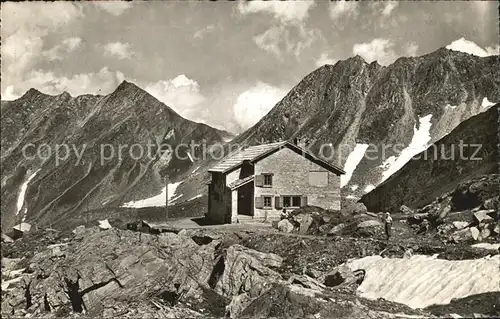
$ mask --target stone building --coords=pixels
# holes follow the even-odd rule
[[[340,210],[340,175],[345,174],[343,170],[314,155],[295,143],[285,141],[281,142],[248,147],[232,154],[209,170],[211,174],[211,180],[208,185],[208,209],[207,218],[214,223],[232,223],[253,220],[260,221],[278,219],[284,207],[291,209],[307,206],[317,206],[325,209]]]

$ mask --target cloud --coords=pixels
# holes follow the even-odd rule
[[[415,42],[410,42],[404,45],[404,50],[405,56],[417,56],[417,54],[419,47]]]
[[[454,41],[450,44],[445,47],[451,50],[458,51],[478,56],[483,57],[494,55],[498,55],[500,47],[497,44],[496,47],[487,47],[483,49],[477,44],[462,37],[462,38]]]
[[[392,63],[401,56],[416,56],[418,49],[418,45],[414,42],[409,42],[403,45],[403,49],[400,54],[394,50],[395,46],[394,42],[388,39],[378,38],[374,38],[371,42],[365,43],[359,43],[354,45],[352,51],[354,55],[359,55],[369,63],[376,61],[382,65],[388,65]]]
[[[370,63],[374,61],[379,61],[377,62],[383,65],[387,65],[391,63],[395,60],[397,56],[393,50],[394,44],[391,40],[385,39],[377,38],[368,43],[358,43],[353,46],[353,54],[362,56],[366,61]]]
[[[112,71],[105,67],[99,71],[94,73],[88,73],[76,74],[70,77],[58,75],[53,72],[48,72],[40,70],[36,70],[29,72],[24,82],[16,86],[8,86],[4,91],[1,98],[9,99],[14,99],[19,97],[30,88],[35,88],[46,94],[57,95],[65,91],[74,96],[85,94],[107,94],[112,92],[124,79],[124,75],[118,71]]]
[[[239,95],[233,107],[236,122],[243,128],[248,128],[256,123],[265,115],[287,94],[286,90],[278,88],[262,82],[258,82],[257,84]]]
[[[398,2],[394,1],[388,1],[387,3],[386,1],[384,8],[383,6],[382,14],[387,17],[388,16],[390,16],[392,12],[399,4]]]
[[[149,93],[165,104],[177,111],[182,116],[191,119],[202,120],[201,115],[205,108],[201,104],[206,99],[200,92],[200,87],[197,81],[189,79],[186,75],[182,74],[170,80],[162,80],[152,83],[139,84]]]
[[[135,53],[131,50],[131,46],[129,43],[113,42],[114,43],[109,43],[104,46],[104,55],[110,57],[115,57],[119,59],[127,59],[131,58],[134,54]]]
[[[82,39],[78,37],[73,37],[71,38],[67,38],[60,43],[49,50],[45,51],[43,54],[47,59],[51,61],[58,60],[62,60],[64,54],[72,52],[78,48],[81,47],[82,43]]]
[[[115,16],[118,16],[122,14],[127,10],[132,7],[132,3],[131,2],[121,1],[95,1],[94,4],[96,6],[100,9],[105,11]]]
[[[83,17],[81,6],[72,2],[22,2],[18,3],[10,2],[2,3],[1,11],[2,23],[1,33],[2,39],[1,53],[2,73],[2,89],[5,82],[11,85],[23,81],[24,74],[31,69],[39,60],[47,58],[43,53],[44,42],[44,38],[50,33],[60,29],[65,28],[74,21]]]
[[[298,57],[305,48],[309,48],[313,42],[322,37],[320,30],[307,29],[304,22],[309,16],[309,10],[317,4],[313,1],[297,1],[243,1],[239,2],[237,8],[241,15],[246,15],[258,13],[267,13],[272,15],[276,21],[269,29],[262,33],[253,37],[254,43],[261,49],[274,55],[278,60],[283,61],[285,53],[291,54]]]
[[[316,60],[316,66],[319,67],[320,67],[326,64],[330,64],[332,65],[336,63],[338,61],[334,59],[329,57],[327,53],[322,53],[320,57]]]
[[[356,17],[358,14],[358,3],[353,1],[334,1],[336,2],[331,2],[329,6],[329,14],[331,19],[333,20],[337,20],[342,17]]]
[[[323,36],[319,30],[312,29],[308,29],[301,25],[297,25],[292,27],[288,27],[283,25],[275,25],[261,34],[253,37],[253,40],[259,48],[274,55],[278,60],[283,61],[284,59],[284,54],[291,54],[297,58],[299,57],[304,50],[312,46],[313,42],[323,39]]]
[[[200,29],[194,33],[193,38],[197,39],[201,39],[207,34],[213,32],[214,28],[215,30],[215,25],[211,24],[205,27]]]
[[[308,18],[309,12],[310,9],[316,5],[314,1],[297,1],[255,1],[239,2],[237,8],[242,15],[261,12],[266,12],[273,15],[275,19],[279,20],[284,24],[294,23],[299,24],[303,21]]]

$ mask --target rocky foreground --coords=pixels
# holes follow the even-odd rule
[[[340,265],[350,259],[373,255],[402,258],[412,246],[416,253],[431,252],[447,259],[481,258],[499,252],[456,245],[445,245],[433,240],[421,241],[420,247],[416,247],[415,240],[400,239],[387,243],[376,238],[338,237],[323,237],[280,233],[270,230],[239,231],[198,229],[153,234],[113,228],[104,230],[96,226],[91,228],[79,227],[72,232],[64,234],[53,231],[38,231],[12,243],[2,243],[2,317],[156,317],[177,318],[254,317],[307,318],[385,318],[447,316],[451,314],[496,316],[500,315],[499,292],[474,295],[474,307],[466,306],[471,300],[455,300],[448,305],[416,309],[383,299],[368,300],[355,291],[364,280],[365,272],[361,269],[353,271]]]
[[[394,215],[393,237],[386,241],[380,215],[368,212],[361,203],[344,202],[342,212],[328,212],[315,207],[308,207],[295,211],[272,227],[201,227],[190,229],[166,228],[162,229],[119,223],[114,220],[89,223],[68,231],[36,228],[15,241],[2,233],[2,317],[83,317],[248,318],[416,318],[439,317],[500,317],[499,245],[498,240],[500,236],[499,197],[493,185],[498,185],[500,175],[487,175],[462,183],[430,204],[415,211],[402,205],[400,214]]]

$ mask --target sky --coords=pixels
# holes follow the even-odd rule
[[[1,4],[1,88],[2,100],[12,100],[22,96],[30,87],[54,95],[67,91],[71,95],[111,93],[123,80],[135,83],[186,118],[238,133],[253,125],[278,102],[305,76],[320,66],[359,55],[369,62],[375,61],[387,66],[399,57],[423,55],[444,47],[481,56],[498,54],[498,9],[495,1],[392,2],[260,1],[244,2],[206,1],[123,2],[119,1],[59,2],[9,2]]]

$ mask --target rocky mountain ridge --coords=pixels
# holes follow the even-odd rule
[[[500,100],[500,72],[498,56],[481,57],[442,48],[434,52],[418,57],[403,57],[386,67],[373,62],[369,64],[357,56],[338,62],[334,65],[325,65],[310,73],[300,82],[257,123],[251,128],[235,137],[231,143],[238,145],[254,145],[271,141],[298,138],[311,150],[343,168],[347,173],[342,179],[343,195],[359,198],[402,167],[410,158],[450,132],[463,121],[486,110]],[[200,184],[208,177],[196,175],[189,178],[180,188],[180,193],[191,195],[205,191]],[[203,174],[213,162],[199,170],[197,174]]]
[[[212,128],[208,125],[187,120],[134,84],[124,80],[110,95],[85,95],[74,97],[65,92],[56,96],[47,95],[32,89],[15,101],[2,101],[1,107],[2,213],[2,227],[9,227],[24,220],[54,225],[73,213],[108,206],[118,206],[125,202],[149,197],[158,194],[164,186],[163,176],[168,173],[172,182],[193,166],[192,158],[201,154],[188,154],[188,147],[179,147],[177,157],[163,153],[170,146],[174,151],[177,145],[204,142],[209,145],[224,142],[229,133]]]

